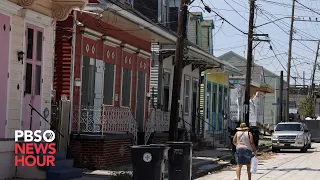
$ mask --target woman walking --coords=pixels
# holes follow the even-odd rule
[[[252,152],[254,152],[255,157],[256,155],[256,148],[254,144],[253,137],[253,135],[249,132],[249,128],[246,125],[246,123],[241,123],[239,128],[237,128],[238,132],[236,133],[234,137],[233,142],[236,147],[236,155],[237,167],[236,169],[237,179],[240,180],[242,166],[245,165],[247,166],[248,180],[251,180],[251,174],[250,170],[251,168],[251,164]]]

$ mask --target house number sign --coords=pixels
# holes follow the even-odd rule
[[[47,118],[49,117],[49,111],[48,107],[46,107],[43,112],[44,117]]]

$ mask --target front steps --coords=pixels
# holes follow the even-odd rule
[[[17,169],[16,177],[19,178],[27,179],[44,180],[44,179],[49,180],[67,180],[75,178],[78,178],[83,176],[83,170],[78,168],[73,167],[74,163],[73,159],[67,159],[66,157],[66,153],[63,151],[57,151],[54,156],[55,156],[55,166],[48,166],[40,167],[36,166],[32,167],[22,166],[18,166]],[[41,160],[43,155],[43,154],[39,154],[40,158]]]

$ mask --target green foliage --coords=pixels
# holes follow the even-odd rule
[[[132,180],[132,175],[130,173],[126,172],[119,172],[121,173],[117,173],[113,175],[110,179],[111,180]]]
[[[302,100],[301,101],[299,105],[299,114],[304,116],[305,117],[309,117],[313,118],[314,116],[314,102],[312,97],[307,97]]]

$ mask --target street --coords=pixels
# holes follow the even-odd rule
[[[274,179],[283,180],[302,180],[306,179],[311,180],[320,180],[320,143],[312,143],[312,149],[309,149],[307,153],[300,153],[300,151],[293,150],[287,151],[282,151],[274,156],[268,160],[260,160],[257,174],[252,174],[252,180],[276,180]],[[198,180],[237,180],[235,170],[235,168],[230,168],[217,173],[212,174],[196,179]],[[244,180],[248,179],[247,177],[246,168],[242,168],[241,179]]]

